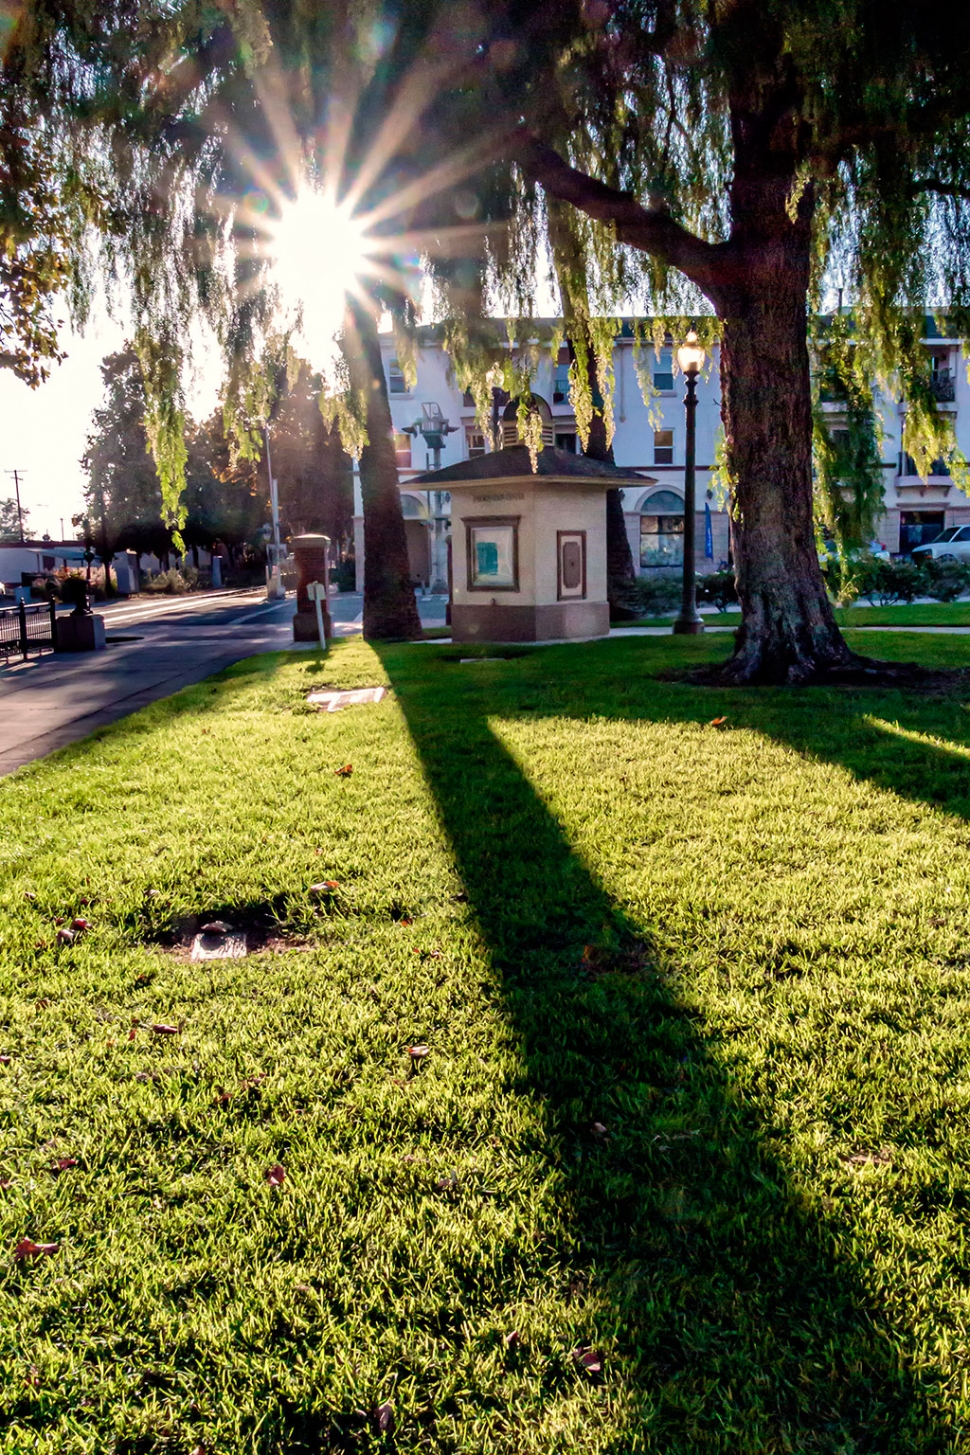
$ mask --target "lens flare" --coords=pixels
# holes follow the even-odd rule
[[[272,259],[274,276],[285,312],[301,316],[300,330],[310,355],[309,363],[320,366],[334,350],[334,339],[343,321],[347,296],[359,290],[359,281],[373,270],[376,247],[362,223],[348,210],[321,193],[306,190],[282,207],[279,218],[270,230],[267,249]]]

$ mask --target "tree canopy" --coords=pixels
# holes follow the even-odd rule
[[[189,319],[201,309],[215,328],[229,360],[228,415],[244,448],[257,448],[250,422],[267,413],[281,369],[292,359],[293,327],[268,269],[281,213],[303,188],[317,189],[354,214],[369,238],[368,314],[385,306],[404,335],[416,315],[411,286],[419,262],[430,272],[457,369],[485,407],[487,364],[501,361],[511,393],[527,394],[530,355],[499,349],[481,322],[499,303],[527,317],[551,255],[569,308],[585,297],[591,350],[602,359],[616,310],[636,306],[676,330],[693,315],[720,344],[726,468],[733,494],[738,581],[744,621],[733,678],[803,678],[852,664],[835,626],[815,559],[808,319],[837,285],[851,305],[851,337],[814,341],[850,392],[854,426],[872,415],[872,381],[907,397],[905,448],[923,465],[954,448],[949,422],[936,410],[921,343],[924,312],[943,308],[962,336],[970,319],[970,68],[970,13],[887,0],[719,0],[568,0],[564,3],[352,3],[318,8],[240,0],[232,8],[128,0],[124,5],[25,4],[6,65],[26,108],[39,109],[84,197],[110,195],[100,226],[104,258],[128,277],[149,404],[147,423],[169,509],[183,480],[183,411],[179,380]],[[372,415],[373,345],[338,358],[328,381],[330,411],[350,444],[386,454],[386,413]],[[578,358],[573,380],[578,417],[589,414],[589,371]],[[861,455],[849,482],[869,490],[873,473]]]

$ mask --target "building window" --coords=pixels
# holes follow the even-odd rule
[[[640,523],[640,567],[674,567],[683,565],[683,539],[684,529],[683,500],[673,491],[664,490],[656,492],[644,502]]]
[[[934,541],[943,533],[945,517],[943,511],[901,511],[900,516],[900,552],[908,555],[914,548],[928,544]]]
[[[901,477],[918,476],[916,464],[912,456],[905,452],[900,452],[898,456],[898,472]],[[948,477],[950,473],[950,468],[944,459],[936,459],[930,464],[929,476],[939,476]]]
[[[577,435],[573,432],[567,433],[557,433],[554,438],[555,440],[555,447],[569,453],[577,454]]]
[[[403,395],[409,393],[407,383],[402,369],[397,359],[391,359],[388,366],[389,394],[394,395]]]
[[[466,428],[466,443],[467,459],[475,458],[486,454],[486,442],[484,433],[474,428]]]
[[[411,468],[412,462],[411,448],[412,444],[411,437],[405,433],[395,432],[393,438],[395,457],[398,468]]]
[[[673,464],[673,457],[674,433],[672,429],[654,430],[654,464],[660,465],[665,464]]]
[[[554,404],[563,404],[569,401],[569,365],[568,361],[558,361],[554,367],[552,400]]]
[[[518,591],[518,517],[466,520],[467,570],[468,589],[479,591]]]
[[[673,368],[673,347],[665,345],[659,352],[659,357],[655,357],[653,376],[653,388],[659,392],[672,392],[674,387]]]

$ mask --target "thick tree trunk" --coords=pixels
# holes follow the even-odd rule
[[[851,665],[853,659],[837,627],[819,566],[813,522],[812,429],[804,286],[781,288],[778,280],[765,280],[743,313],[724,318],[721,351],[722,412],[733,488],[735,573],[743,618],[735,653],[724,674],[732,681],[799,682]]]
[[[804,285],[782,288],[778,280],[765,280],[742,313],[724,318],[721,351],[722,412],[733,488],[735,573],[743,618],[735,653],[723,675],[736,682],[799,682],[851,665],[853,659],[837,627],[819,566],[813,522],[812,428]]]
[[[363,633],[366,640],[405,640],[419,638],[422,630],[412,585],[393,438],[393,429],[376,320],[366,305],[355,300],[349,307],[348,326],[345,330],[345,347],[352,388],[366,401],[365,418],[368,442],[361,452],[360,469],[365,547]]]
[[[732,185],[732,242],[735,248],[734,273],[716,299],[723,327],[721,347],[722,416],[732,485],[734,565],[743,619],[734,655],[720,676],[730,682],[804,682],[859,664],[838,631],[819,565],[813,523],[812,420],[807,317],[814,196],[811,186],[802,189],[794,211],[791,203],[797,189],[796,131],[784,106],[768,107],[756,92],[732,106],[736,168]]]

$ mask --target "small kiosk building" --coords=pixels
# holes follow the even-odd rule
[[[410,480],[408,486],[450,491],[452,527],[451,578],[451,627],[455,642],[588,639],[608,635],[606,528],[606,489],[642,479],[633,472],[552,447],[539,451],[535,470],[527,448],[518,444]]]

